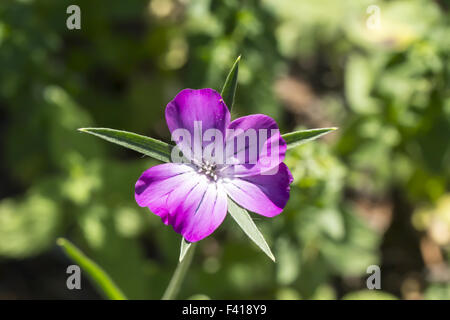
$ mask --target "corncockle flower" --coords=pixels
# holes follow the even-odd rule
[[[290,184],[294,181],[288,168],[283,162],[286,150],[286,143],[280,135],[276,122],[270,117],[260,114],[245,116],[230,122],[230,113],[219,93],[212,89],[202,89],[198,90],[184,89],[167,106],[165,112],[168,127],[177,146],[172,153],[172,162],[155,166],[145,171],[135,185],[135,198],[140,207],[147,207],[155,214],[159,216],[166,225],[170,225],[189,242],[196,242],[210,235],[223,221],[227,212],[227,196],[244,208],[267,217],[273,217],[281,213],[289,198]]]
[[[275,258],[262,235],[252,220],[247,210],[269,217],[273,217],[281,213],[289,198],[290,188],[293,178],[284,161],[286,150],[319,137],[337,128],[323,128],[304,130],[287,133],[281,136],[277,125],[273,119],[265,115],[259,114],[242,117],[232,121],[225,101],[232,106],[237,85],[238,67],[240,58],[238,56],[226,79],[222,91],[223,97],[213,89],[193,90],[189,89],[182,90],[166,107],[166,119],[175,147],[155,139],[130,132],[105,128],[80,128],[79,130],[167,163],[152,167],[144,172],[135,184],[135,197],[138,204],[143,207],[147,207],[165,223],[183,236],[180,251],[179,264],[161,299],[165,300],[175,298],[191,261],[193,256],[193,247],[190,242],[196,242],[210,235],[223,221],[228,212],[247,235],[275,262]],[[126,298],[101,269],[92,268],[93,279],[103,278],[98,282],[108,296],[118,300]],[[59,241],[70,255],[74,255],[78,260],[81,255],[63,241]]]

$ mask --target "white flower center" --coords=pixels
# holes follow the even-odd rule
[[[214,181],[216,181],[218,180],[218,176],[216,173],[216,168],[217,168],[216,164],[210,163],[210,162],[205,160],[201,163],[197,164],[198,169],[197,172],[205,175],[210,179]]]

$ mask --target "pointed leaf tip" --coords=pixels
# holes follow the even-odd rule
[[[228,211],[232,217],[246,234],[273,262],[277,262],[270,248],[259,230],[252,219],[247,210],[241,207],[232,200],[233,199],[228,198]]]
[[[330,132],[334,131],[338,129],[337,127],[331,127],[329,128],[322,128],[303,130],[287,133],[282,135],[282,139],[283,138],[287,144],[287,149],[291,149],[302,144],[316,139]]]
[[[238,74],[239,68],[239,64],[241,57],[241,55],[239,55],[229,72],[221,92],[221,94],[223,98],[225,103],[231,112],[232,106],[233,108],[235,94],[237,86]]]
[[[79,131],[94,135],[105,140],[122,146],[128,148],[164,162],[171,162],[171,154],[173,146],[159,140],[129,132],[106,128],[80,128]]]

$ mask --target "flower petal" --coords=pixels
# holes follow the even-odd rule
[[[154,213],[159,216],[164,220],[166,219],[167,211],[166,201],[169,194],[178,186],[184,182],[182,181],[191,180],[195,175],[195,170],[191,167],[187,165],[168,163],[152,167],[143,173],[136,183],[135,188],[135,199],[139,206],[144,207],[148,207]]]
[[[197,124],[201,124],[200,136],[203,137],[204,132],[210,129],[215,129],[219,131],[224,139],[225,137],[225,131],[230,122],[230,113],[221,96],[218,92],[212,89],[207,88],[198,90],[190,89],[184,89],[168,104],[165,111],[166,121],[170,131],[178,146],[185,154],[194,150],[194,140],[198,141],[197,135],[193,135]],[[180,138],[174,132],[178,129],[185,129],[190,135],[189,141]],[[212,143],[203,141],[203,143],[199,144],[202,148],[206,145]],[[192,159],[192,156],[187,157]]]
[[[286,143],[280,134],[279,129],[275,121],[271,117],[261,114],[256,114],[239,118],[230,123],[227,131],[226,144],[226,148],[233,150],[232,154],[227,154],[227,163],[236,163],[227,167],[222,173],[226,176],[232,176],[237,177],[257,175],[275,168],[284,160],[286,149]]]
[[[161,217],[162,221],[167,225],[172,225],[176,232],[182,234],[187,241],[194,242],[202,239],[211,234],[223,221],[226,215],[227,209],[227,200],[225,190],[220,186],[210,181],[206,176],[199,174],[190,166],[181,164],[169,163],[155,166],[145,171],[138,180],[135,187],[135,194],[136,202],[142,207],[147,207],[155,214]]]
[[[289,199],[290,185],[293,181],[293,177],[288,168],[284,163],[280,163],[277,169],[277,173],[273,175],[257,175],[232,179],[222,184],[230,197],[241,206],[251,211],[269,217],[277,216],[283,209]]]
[[[173,191],[169,196],[167,200],[167,204],[169,212],[168,224],[172,225],[176,232],[182,234],[185,239],[190,242],[196,242],[210,235],[223,221],[226,215],[227,209],[227,202],[226,193],[221,186],[210,182],[205,176],[200,176],[200,179],[187,183]]]

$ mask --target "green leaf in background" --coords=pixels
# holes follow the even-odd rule
[[[239,64],[241,56],[239,56],[236,60],[231,69],[227,77],[224,85],[222,89],[221,94],[223,98],[225,103],[231,112],[234,102],[235,93],[237,86]]]
[[[0,200],[0,260],[6,258],[21,259],[32,255],[36,255],[54,245],[57,234],[58,226],[61,225],[62,215],[56,202],[52,199],[45,196],[41,186],[37,184],[33,189],[38,191],[34,192],[27,196],[15,199],[8,198]]]
[[[337,130],[336,126],[329,128],[324,128],[312,129],[297,131],[289,133],[283,134],[282,138],[286,141],[288,150],[307,142],[314,140],[332,131]]]
[[[263,236],[251,218],[248,212],[243,208],[238,205],[232,200],[228,197],[228,210],[230,214],[237,223],[252,241],[271,259],[275,262],[275,258]]]
[[[108,141],[144,154],[153,158],[165,162],[170,162],[172,146],[159,140],[144,136],[129,132],[105,128],[80,128],[79,131],[88,133],[96,136]]]
[[[371,92],[374,82],[375,75],[369,63],[370,60],[362,55],[358,54],[354,54],[349,57],[345,71],[345,94],[350,106],[356,113],[365,114],[375,114],[379,109],[373,98],[371,96]]]
[[[179,262],[182,262],[183,258],[184,259],[186,254],[190,248],[192,244],[192,243],[186,241],[183,236],[181,243],[180,251]]]
[[[103,292],[106,297],[112,300],[126,300],[126,297],[109,276],[103,269],[90,259],[86,256],[76,247],[68,240],[63,238],[59,238],[56,243],[61,247],[62,247],[67,256],[80,266],[90,276],[93,281]]]

